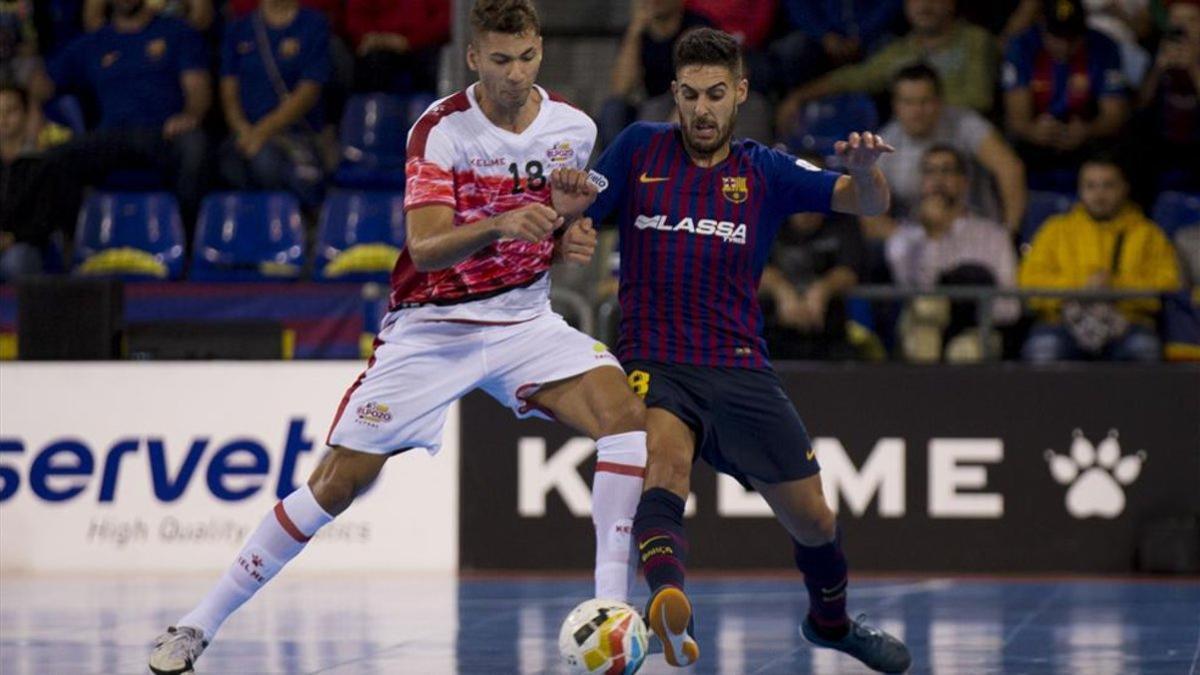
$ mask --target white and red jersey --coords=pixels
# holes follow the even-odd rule
[[[453,208],[457,228],[533,203],[551,204],[550,172],[558,167],[584,169],[595,144],[596,125],[586,114],[538,86],[541,97],[539,113],[520,135],[500,128],[490,122],[479,107],[474,85],[432,104],[409,131],[407,154],[405,212],[424,206],[443,205]],[[487,246],[450,268],[431,272],[417,271],[405,247],[392,273],[391,309],[414,307],[433,318],[490,321],[511,321],[527,319],[549,309],[549,270],[555,241],[549,237],[542,242],[500,241]]]

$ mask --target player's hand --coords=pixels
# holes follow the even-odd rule
[[[835,151],[842,163],[852,174],[869,171],[874,168],[878,160],[883,154],[895,152],[895,148],[886,143],[881,137],[870,132],[852,132],[847,141],[838,141],[835,145]]]
[[[598,239],[597,233],[590,218],[583,218],[574,222],[567,228],[558,244],[556,253],[561,260],[581,266],[590,263],[594,255]]]
[[[550,175],[552,204],[555,211],[567,219],[573,219],[579,217],[595,200],[598,194],[597,190],[588,180],[588,173],[582,170],[566,168],[553,169]]]
[[[537,243],[543,240],[564,223],[564,219],[549,207],[538,203],[528,205],[505,213],[495,218],[495,227],[500,240],[517,240],[532,243]]]

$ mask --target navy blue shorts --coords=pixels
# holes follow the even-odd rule
[[[806,428],[773,370],[684,365],[655,361],[635,360],[624,363],[630,385],[649,408],[661,408],[675,415],[692,429],[697,439],[697,457],[702,458],[718,471],[732,476],[749,488],[748,477],[770,484],[802,479],[816,474],[819,469]]]

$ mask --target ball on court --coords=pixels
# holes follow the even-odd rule
[[[646,656],[648,641],[646,626],[637,611],[626,603],[610,600],[591,599],[581,603],[570,612],[562,624],[559,636],[560,653],[570,673],[577,674],[631,675],[639,670]]]

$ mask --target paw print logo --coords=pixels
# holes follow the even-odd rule
[[[1095,516],[1110,519],[1117,517],[1124,511],[1126,501],[1123,487],[1135,482],[1148,455],[1143,449],[1123,457],[1116,430],[1110,430],[1107,436],[1095,447],[1080,429],[1073,431],[1073,440],[1068,454],[1059,454],[1053,450],[1047,450],[1044,454],[1053,477],[1058,483],[1069,486],[1065,500],[1067,510],[1073,516],[1080,519]]]

